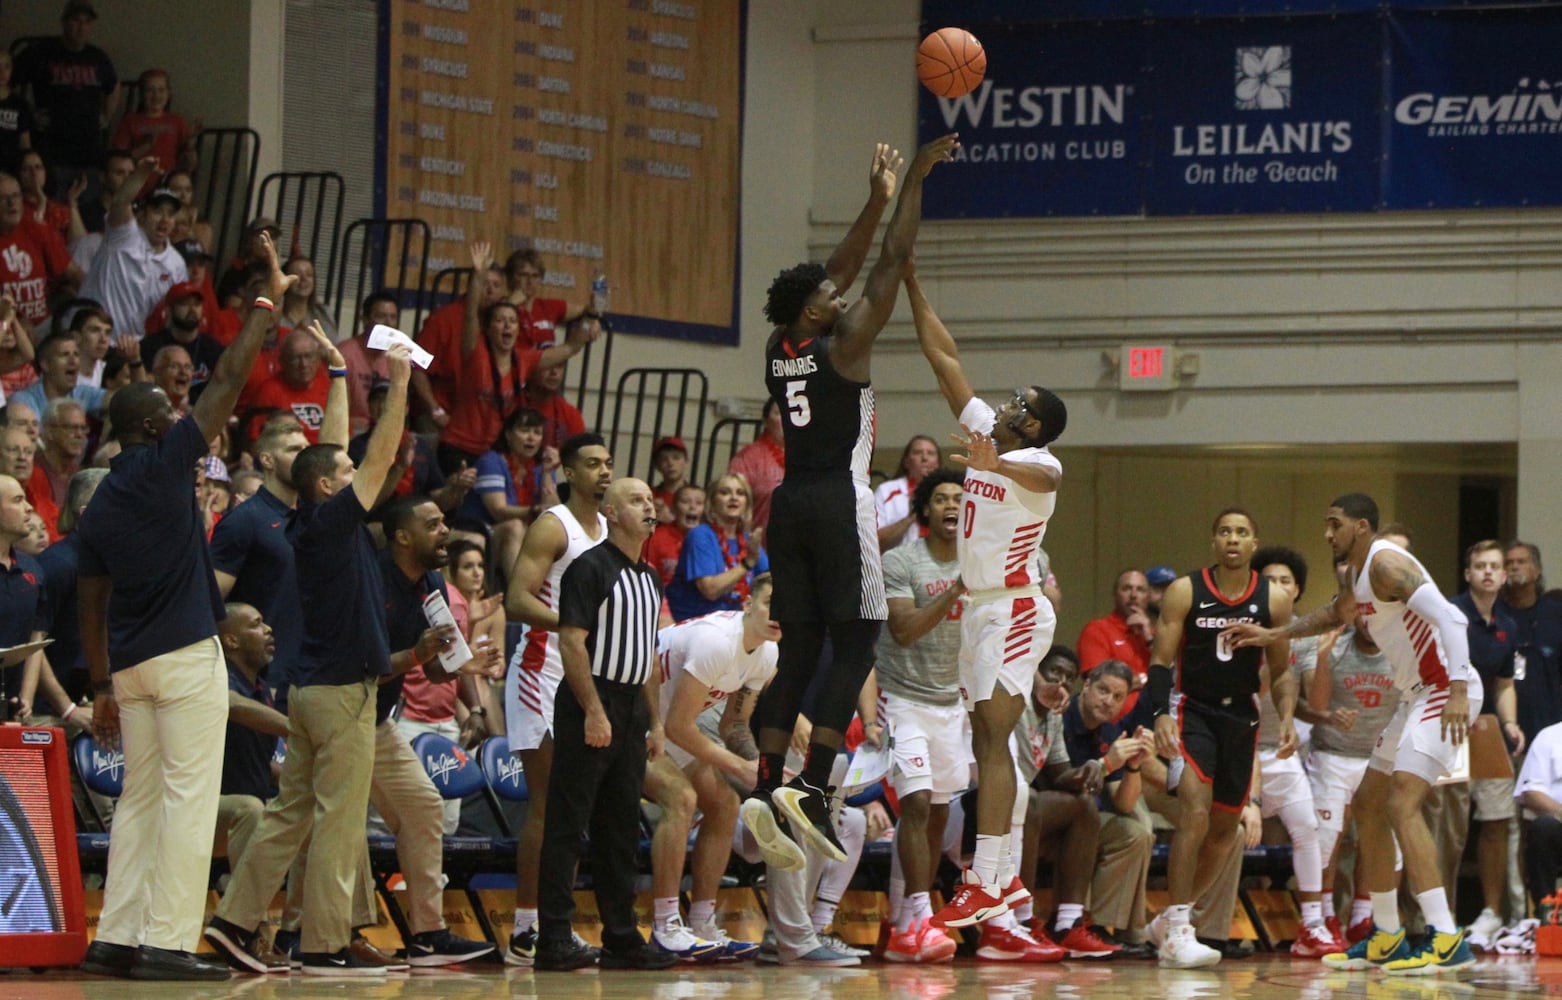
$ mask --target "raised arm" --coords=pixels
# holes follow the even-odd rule
[[[330,375],[327,404],[319,434],[319,443],[336,445],[345,448],[349,440],[349,414],[348,379],[353,376],[336,374],[346,370],[346,362],[340,351],[327,335],[318,320],[312,320],[308,329],[320,348]]]
[[[107,225],[112,228],[119,228],[132,221],[135,198],[158,168],[157,158],[148,156],[139,160],[133,173],[123,182],[111,201],[106,218]]]
[[[904,163],[902,155],[886,143],[877,143],[870,168],[870,194],[866,204],[840,244],[826,263],[826,270],[838,292],[844,292],[855,280],[865,260],[884,210],[894,193],[897,178]]]
[[[386,353],[390,377],[390,385],[380,419],[370,434],[363,459],[357,469],[350,487],[366,510],[374,507],[396,458],[405,428],[407,393],[410,372],[409,351],[403,342],[392,346]]]
[[[955,416],[959,416],[974,394],[960,361],[957,346],[952,336],[933,310],[913,272],[906,277],[906,284],[919,346],[933,370],[941,391]]]
[[[600,320],[593,318],[585,318],[570,323],[563,343],[554,344],[541,351],[538,367],[550,367],[567,361],[597,339],[601,332]]]
[[[226,425],[253,367],[263,341],[275,320],[274,306],[281,303],[286,292],[297,280],[296,276],[283,274],[274,245],[269,235],[262,233],[260,239],[269,267],[265,297],[274,304],[273,308],[257,305],[250,310],[237,338],[222,352],[212,377],[191,411],[206,441],[214,440]],[[124,184],[137,183],[133,177]]]
[[[951,159],[957,136],[949,134],[927,144],[919,150],[901,187],[894,212],[886,230],[880,255],[869,274],[862,298],[852,305],[836,322],[831,347],[831,360],[844,377],[865,382],[869,374],[869,359],[873,344],[893,310],[896,293],[912,255],[921,217],[922,195],[925,178],[936,163]]]
[[[486,273],[493,261],[492,245],[487,241],[471,243],[470,251],[474,274],[468,284],[463,319],[461,346],[462,357],[466,358],[475,350],[479,334],[482,292]]]

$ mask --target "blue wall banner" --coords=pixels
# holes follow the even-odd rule
[[[1370,15],[1324,18],[1272,18],[1194,22],[1176,19],[1155,24],[1150,33],[1153,152],[1146,185],[1146,207],[1149,214],[1365,211],[1376,207],[1379,185],[1379,107],[1381,63],[1376,19]]]
[[[924,29],[969,25],[987,49],[987,78],[973,94],[949,101],[919,90],[919,139],[958,130],[963,148],[926,195],[927,218],[964,218],[1362,211],[1562,204],[1562,2],[1518,5],[1492,0],[1304,0],[1263,4],[1239,0],[1142,0],[1105,5],[1099,0],[924,0]]]
[[[957,99],[937,98],[921,87],[919,133],[925,139],[952,131],[959,132],[961,145],[954,164],[940,168],[938,183],[928,185],[923,208],[929,218],[1138,214],[1142,205],[1142,162],[1146,158],[1142,77],[1144,28],[1136,22],[1065,23],[984,29],[982,41],[987,54],[988,76],[974,92]]]
[[[1423,14],[1398,12],[1391,19],[1388,161],[1386,203],[1391,209],[1509,206],[1562,203],[1562,7],[1545,10]]]

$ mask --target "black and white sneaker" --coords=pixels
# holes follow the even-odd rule
[[[836,834],[831,813],[831,798],[834,788],[820,789],[809,784],[799,776],[772,792],[771,799],[776,808],[788,821],[793,831],[799,832],[819,851],[828,858],[837,862],[846,862],[847,856]]]
[[[504,957],[504,964],[513,967],[532,967],[535,963],[537,944],[537,931],[535,926],[511,936]]]
[[[432,967],[459,964],[491,953],[495,948],[491,943],[468,940],[455,935],[445,927],[438,930],[418,933],[412,935],[407,948],[407,959],[413,967]]]
[[[750,832],[759,848],[767,865],[779,871],[800,871],[806,866],[807,860],[803,849],[786,828],[784,822],[771,798],[757,792],[744,799],[740,807],[740,816],[746,829]]]
[[[214,915],[202,935],[226,961],[235,970],[257,973],[272,971],[252,953],[255,932],[246,930],[231,922]]]
[[[336,977],[383,977],[386,973],[386,967],[382,964],[371,962],[358,957],[349,949],[345,948],[333,953],[305,952],[301,954],[302,974],[309,975]]]

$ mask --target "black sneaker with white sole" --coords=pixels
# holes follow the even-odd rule
[[[371,962],[358,957],[349,949],[345,948],[332,953],[307,952],[301,953],[302,972],[306,975],[334,977],[383,977],[386,973],[386,967],[382,964]]]
[[[446,927],[438,930],[412,934],[407,949],[407,959],[413,967],[432,967],[454,965],[487,955],[495,949],[491,943],[468,940],[453,934]]]
[[[777,809],[789,822],[793,831],[801,833],[818,850],[828,858],[837,862],[846,862],[847,856],[836,834],[831,813],[831,798],[834,788],[821,789],[810,785],[799,776],[772,792],[771,799]]]
[[[504,957],[504,962],[507,966],[518,967],[532,967],[536,958],[537,946],[537,929],[533,927],[511,936]]]
[[[226,961],[228,965],[239,971],[258,973],[268,973],[268,967],[251,953],[255,935],[255,931],[248,931],[227,920],[213,916],[202,935]]]

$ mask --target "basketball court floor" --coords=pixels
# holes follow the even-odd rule
[[[540,973],[486,966],[395,975],[379,980],[328,979],[302,976],[237,977],[225,984],[134,983],[61,972],[38,974],[17,970],[0,976],[0,1000],[217,1000],[228,996],[248,1000],[576,1000],[935,1000],[948,997],[980,997],[1025,1000],[1056,997],[1065,1000],[1236,1000],[1484,1000],[1488,998],[1562,996],[1562,959],[1522,957],[1484,959],[1476,968],[1451,977],[1393,978],[1376,973],[1335,973],[1316,962],[1262,955],[1245,960],[1224,962],[1213,970],[1161,971],[1153,962],[1071,963],[1043,966],[1020,966],[959,960],[953,965],[914,967],[870,963],[859,968],[819,970],[751,964],[677,969],[657,973],[613,972]]]

